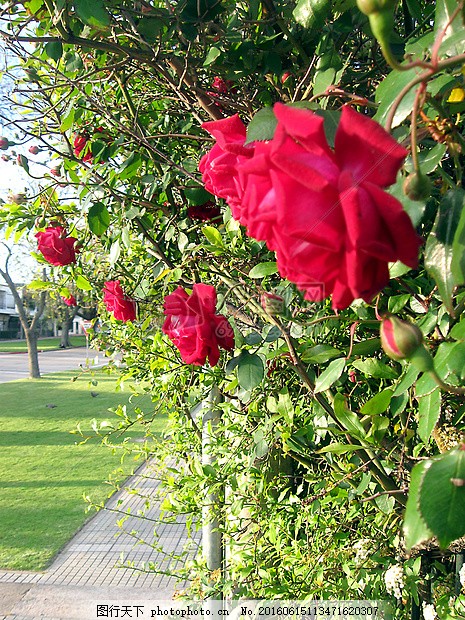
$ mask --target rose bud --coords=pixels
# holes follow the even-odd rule
[[[286,72],[282,74],[281,79],[281,83],[283,84],[291,77],[291,73],[290,72]]]
[[[27,169],[28,164],[28,160],[24,155],[20,154],[18,154],[16,160],[17,164],[21,167]]]
[[[406,177],[403,183],[403,191],[406,196],[414,201],[426,200],[431,194],[432,183],[428,177],[420,172],[414,172]]]
[[[366,15],[369,16],[373,14],[388,10],[394,10],[396,2],[396,0],[357,0],[357,5],[360,11]]]
[[[60,176],[61,174],[61,170],[59,166],[58,166],[50,169],[50,173],[55,176]]]
[[[30,147],[29,148],[28,150],[31,154],[36,155],[38,154],[40,150],[38,146],[34,145]]]
[[[280,296],[270,293],[263,293],[261,296],[261,303],[262,307],[270,316],[274,316],[282,314],[284,310],[284,299]]]
[[[394,316],[388,316],[382,320],[380,331],[381,341],[381,345],[385,353],[392,359],[396,361],[405,359],[410,361],[418,368],[422,371],[427,371],[433,369],[433,360],[430,354],[423,345],[423,334],[416,325],[400,319]]]
[[[357,6],[361,12],[368,16],[371,29],[374,36],[383,49],[389,49],[391,34],[394,28],[394,11],[397,0],[357,0]]]
[[[6,150],[9,148],[10,144],[9,140],[5,137],[1,136],[3,137],[0,137],[0,149],[2,150]]]
[[[5,154],[4,153],[1,157],[2,160],[6,162],[6,161],[10,161],[11,159],[11,157]]]

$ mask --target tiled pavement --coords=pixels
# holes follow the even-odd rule
[[[50,567],[44,573],[18,572],[0,572],[0,620],[93,620],[96,616],[96,605],[110,601],[128,604],[144,600],[170,600],[176,588],[176,578],[121,566],[121,555],[136,566],[149,561],[159,565],[162,570],[174,569],[182,564],[182,560],[167,557],[164,553],[137,541],[129,532],[136,530],[140,540],[153,542],[153,528],[157,526],[157,548],[161,546],[166,554],[180,555],[188,541],[184,522],[170,523],[161,523],[158,502],[145,511],[145,497],[153,497],[159,484],[154,466],[148,464],[126,483],[125,489],[114,495],[107,504],[107,509],[97,513],[58,555]],[[125,511],[129,510],[131,515],[125,522],[122,530],[115,524],[121,516],[114,510]],[[126,488],[138,488],[138,493],[129,493]],[[188,553],[195,555],[197,542]],[[140,518],[143,512],[148,519]]]

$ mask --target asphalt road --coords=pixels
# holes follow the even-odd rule
[[[50,351],[39,353],[39,366],[41,374],[57,372],[68,370],[78,370],[81,366],[84,367],[90,366],[94,367],[102,365],[106,362],[103,354],[91,349],[88,351],[84,347],[64,350]],[[21,379],[28,378],[29,374],[28,367],[28,358],[27,353],[0,353],[0,383]]]

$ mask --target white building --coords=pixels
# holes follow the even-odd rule
[[[14,299],[9,288],[6,283],[0,282],[0,338],[13,338],[17,337],[19,330],[19,317],[18,312],[15,306]]]

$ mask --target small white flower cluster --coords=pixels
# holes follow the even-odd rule
[[[422,606],[423,610],[423,616],[424,620],[435,620],[438,618],[434,605],[423,602]]]
[[[465,586],[465,564],[463,564],[459,572],[459,577],[460,583],[463,589]]]
[[[402,599],[402,590],[405,584],[404,577],[403,566],[397,564],[390,567],[386,572],[384,577],[385,581],[386,589],[388,593],[394,595],[396,599]]]
[[[370,555],[370,547],[373,542],[369,539],[360,539],[353,544],[353,548],[355,553],[354,561],[356,565],[361,565],[367,560]]]

